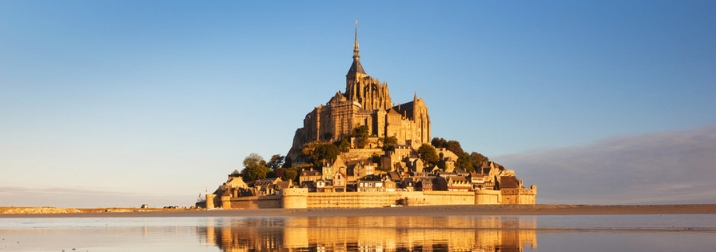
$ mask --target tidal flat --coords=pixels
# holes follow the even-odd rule
[[[161,211],[147,212],[42,214],[0,214],[0,251],[267,251],[271,250],[294,251],[683,251],[712,251],[716,244],[716,208],[712,205],[607,206],[536,205],[532,206],[483,206],[404,207],[373,209],[310,209],[296,210],[284,209],[262,210]]]

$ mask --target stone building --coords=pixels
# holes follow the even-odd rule
[[[364,125],[368,127],[370,135],[377,138],[396,137],[399,145],[406,145],[416,149],[423,143],[430,143],[431,131],[431,124],[427,106],[424,101],[415,94],[413,100],[402,104],[394,104],[390,96],[388,84],[372,77],[367,75],[360,62],[358,38],[356,29],[353,57],[353,61],[346,75],[346,88],[344,93],[338,92],[325,104],[316,107],[305,116],[302,128],[297,129],[294,136],[292,147],[288,154],[289,158],[296,159],[305,144],[314,141],[320,141],[333,142],[351,135],[354,129]]]

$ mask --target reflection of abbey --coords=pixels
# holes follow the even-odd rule
[[[464,166],[465,154],[462,149],[450,151],[447,147],[431,146],[431,121],[424,100],[414,95],[412,102],[393,104],[387,85],[367,75],[361,65],[356,31],[352,63],[346,76],[346,89],[344,93],[338,92],[324,105],[316,107],[304,117],[303,127],[296,130],[291,149],[285,159],[292,164],[291,170],[297,177],[290,177],[274,174],[278,178],[265,178],[252,181],[244,181],[242,174],[234,173],[212,194],[206,195],[206,200],[197,204],[206,208],[220,207],[226,209],[269,208],[359,208],[392,206],[498,204],[535,204],[536,186],[525,188],[514,172],[486,159],[471,158],[468,154],[469,166]],[[307,152],[318,153],[316,145],[336,149],[333,153],[341,152],[329,158],[317,158]],[[426,154],[422,150],[427,144],[434,152],[432,161],[425,158]]]
[[[348,136],[358,127],[367,125],[369,134],[378,138],[396,137],[399,145],[407,145],[416,150],[422,143],[430,143],[430,120],[427,107],[422,99],[418,99],[416,94],[411,102],[396,105],[392,103],[387,83],[383,83],[367,75],[360,62],[358,41],[356,33],[353,56],[353,62],[346,76],[346,88],[345,93],[337,92],[326,104],[317,107],[307,114],[303,122],[304,126],[296,131],[289,157],[296,158],[301,149],[306,144],[313,141],[325,141],[332,142]]]
[[[369,217],[329,217],[315,218],[301,217],[287,218],[273,224],[270,219],[246,218],[233,219],[227,223],[214,223],[214,218],[207,219],[207,226],[199,228],[198,233],[204,235],[208,244],[216,244],[221,250],[226,252],[279,250],[284,251],[495,251],[508,252],[531,251],[538,249],[536,232],[537,224],[535,216],[512,217],[508,216],[468,217],[455,216],[433,217],[373,216]]]

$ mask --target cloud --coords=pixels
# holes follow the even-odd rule
[[[83,208],[102,207],[138,207],[142,204],[148,204],[152,207],[175,206],[189,206],[193,203],[197,196],[174,195],[162,195],[150,193],[139,193],[106,191],[76,188],[66,188],[62,187],[48,188],[6,187],[0,186],[0,206],[28,206],[79,207]]]
[[[686,203],[716,203],[716,135],[716,124],[703,128],[678,132],[663,132],[634,136],[620,136],[582,146],[515,154],[498,157],[495,160],[509,169],[514,169],[519,177],[527,184],[538,184],[538,203],[595,204],[663,204]]]

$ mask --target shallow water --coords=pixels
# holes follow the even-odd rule
[[[183,217],[125,218],[0,218],[0,251],[242,251],[261,251],[281,249],[287,251],[513,251],[713,251],[716,246],[716,214],[697,215],[578,215],[462,216],[422,217],[418,216],[354,217]]]

